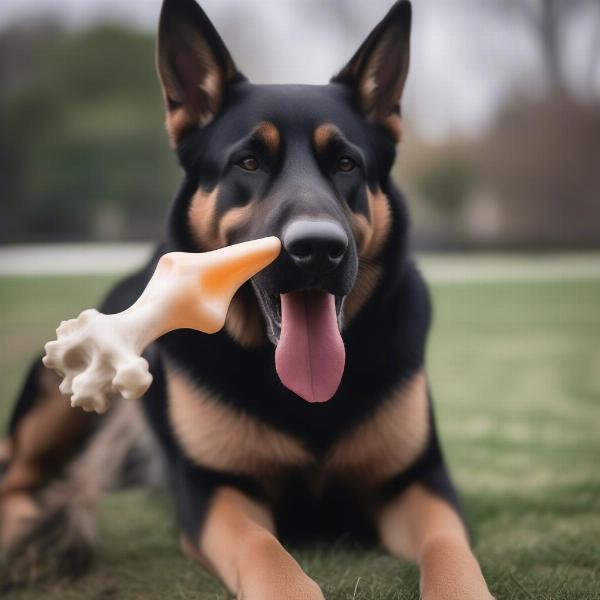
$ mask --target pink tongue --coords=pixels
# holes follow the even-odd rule
[[[280,340],[277,346],[275,356],[276,369],[282,383],[289,389],[308,402],[324,402],[330,399],[338,389],[344,368],[345,358],[345,348],[338,328],[335,305],[335,297],[331,294],[321,291],[314,290],[306,292],[293,292],[281,295],[282,325]]]

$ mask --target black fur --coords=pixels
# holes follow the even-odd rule
[[[328,86],[254,86],[242,78],[228,84],[220,111],[206,127],[190,131],[179,141],[177,152],[186,176],[172,207],[167,229],[167,250],[197,251],[205,249],[194,236],[187,216],[191,198],[196,189],[212,190],[219,184],[218,215],[260,196],[260,217],[227,241],[231,243],[268,235],[280,235],[286,224],[296,216],[314,215],[340,218],[348,207],[356,213],[365,212],[365,188],[380,189],[389,199],[393,223],[379,260],[385,270],[370,300],[342,332],[347,355],[345,372],[338,393],[326,404],[309,404],[282,386],[274,370],[274,348],[270,343],[258,348],[243,348],[224,331],[209,337],[190,330],[173,331],[158,342],[165,358],[237,410],[246,412],[298,438],[317,454],[323,454],[343,433],[373,412],[391,390],[423,368],[425,345],[430,319],[430,305],[427,290],[407,251],[409,222],[403,198],[388,176],[395,156],[395,144],[381,123],[366,121],[348,66]],[[340,499],[352,497],[331,488],[316,504],[292,489],[285,499],[304,497],[302,502],[286,502],[279,509],[280,530],[323,532],[323,525],[340,515]],[[230,476],[197,468],[182,459],[177,471],[184,518],[192,537],[196,537],[207,495],[220,484],[231,483]],[[455,505],[457,499],[445,470],[432,418],[432,427],[428,447],[412,467],[381,488],[382,498],[419,479]],[[334,124],[343,134],[346,154],[356,147],[361,169],[355,181],[337,182],[323,157],[316,156],[310,139],[317,126],[324,123]],[[261,287],[276,293],[312,286],[284,255],[255,279]],[[410,24],[410,5],[401,1],[352,59],[361,61],[363,70],[387,26],[400,27],[400,46],[405,48]],[[263,120],[275,124],[286,146],[275,162],[247,136]],[[317,284],[333,293],[345,294],[354,280],[356,265],[344,263],[331,279]],[[250,152],[266,162],[264,172],[248,174],[236,169],[236,160]],[[349,512],[338,532],[358,522],[354,511]],[[156,427],[165,420],[161,402],[159,411],[150,411]],[[302,488],[300,473],[290,475],[290,488]],[[197,490],[198,502],[189,502],[190,488]],[[240,480],[236,484],[252,491],[252,482]]]

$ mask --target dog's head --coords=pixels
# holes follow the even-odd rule
[[[240,73],[221,38],[195,0],[164,0],[159,29],[158,68],[166,105],[168,134],[187,175],[169,217],[169,236],[178,250],[203,251],[266,236],[278,236],[284,246],[280,257],[235,297],[227,321],[228,332],[242,344],[253,344],[266,334],[275,345],[285,338],[291,346],[322,342],[328,351],[312,356],[312,360],[326,360],[336,348],[326,346],[337,330],[361,308],[375,277],[369,269],[384,245],[390,226],[390,206],[380,187],[388,178],[400,132],[400,99],[408,71],[411,6],[407,0],[397,2],[345,66],[327,85],[253,85]]]

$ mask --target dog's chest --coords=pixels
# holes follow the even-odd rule
[[[328,479],[360,481],[362,485],[377,484],[401,472],[409,466],[425,447],[428,431],[429,412],[424,375],[418,374],[400,388],[373,414],[342,436],[322,455],[315,454],[298,438],[280,430],[251,415],[242,412],[198,385],[190,383],[184,375],[168,369],[169,418],[176,438],[184,453],[197,465],[223,472],[250,477],[262,482],[273,483],[291,472],[306,471],[314,474],[315,481],[326,483]]]

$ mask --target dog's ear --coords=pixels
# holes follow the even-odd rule
[[[357,101],[368,120],[386,127],[397,141],[401,133],[400,110],[400,102],[409,67],[410,37],[412,10],[409,0],[401,0],[396,2],[382,21],[377,25],[344,68],[332,78],[332,82],[340,82],[352,87],[355,92]]]
[[[204,12],[194,0],[163,0],[159,24],[157,55],[157,66],[165,100],[167,115],[167,128],[172,144],[176,145],[182,134],[195,127],[202,127],[209,123],[219,110],[228,84],[245,79],[238,70],[221,38]]]

